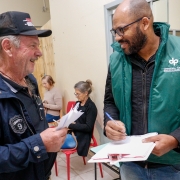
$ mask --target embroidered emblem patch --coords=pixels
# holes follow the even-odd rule
[[[14,132],[16,133],[23,134],[27,128],[27,126],[24,121],[22,117],[20,116],[22,115],[15,115],[14,117],[9,120],[9,124]]]

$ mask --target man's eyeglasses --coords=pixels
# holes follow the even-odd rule
[[[122,27],[118,27],[115,31],[114,29],[110,30],[110,31],[115,38],[116,34],[116,32],[119,36],[123,36],[124,34],[125,28],[143,19],[145,17],[142,17],[133,22]],[[148,19],[150,19],[149,17]]]
[[[34,95],[32,96],[36,103],[38,107],[40,118],[42,120],[43,120],[43,116],[42,116],[44,112],[44,108],[40,106],[42,105],[42,101],[40,97],[36,95]]]

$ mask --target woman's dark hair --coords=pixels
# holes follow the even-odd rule
[[[87,91],[89,95],[92,91],[92,81],[88,79],[89,80],[84,81],[80,81],[74,85],[74,88],[79,90],[80,92],[85,93]]]
[[[53,79],[50,75],[46,75],[42,78],[43,79],[41,80],[46,79],[49,84],[50,85],[52,85],[50,86],[54,85],[55,81]]]

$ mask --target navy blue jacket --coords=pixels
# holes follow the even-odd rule
[[[43,143],[39,133],[48,127],[47,122],[43,114],[44,119],[40,121],[41,125],[39,132],[36,132],[29,117],[28,113],[23,104],[16,96],[16,91],[13,87],[8,84],[0,77],[0,180],[18,180],[16,179],[23,180],[44,180],[45,178],[44,162],[48,158],[48,154]],[[37,95],[39,95],[37,84],[36,80],[33,75],[29,75],[30,80],[34,84],[36,88],[35,90]]]

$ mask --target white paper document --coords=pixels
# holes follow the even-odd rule
[[[65,115],[60,119],[60,122],[58,122],[58,127],[57,125],[56,130],[59,130],[65,127],[68,127],[69,125],[70,124],[79,118],[84,112],[79,111],[77,110],[79,105],[79,104],[78,102],[74,108],[70,108],[72,109]]]
[[[99,151],[93,156],[91,158],[88,162],[90,163],[99,162],[110,162],[110,164],[116,164],[117,162],[136,161],[143,161],[147,159],[155,146],[155,143],[153,142],[148,143],[144,143],[143,144],[142,139],[152,136],[157,135],[157,133],[150,133],[143,135],[131,136],[127,136],[125,140],[119,141],[114,141],[109,143],[108,142],[106,146]],[[113,160],[110,158],[109,157],[115,154],[116,155],[118,154],[119,156],[118,160]]]

